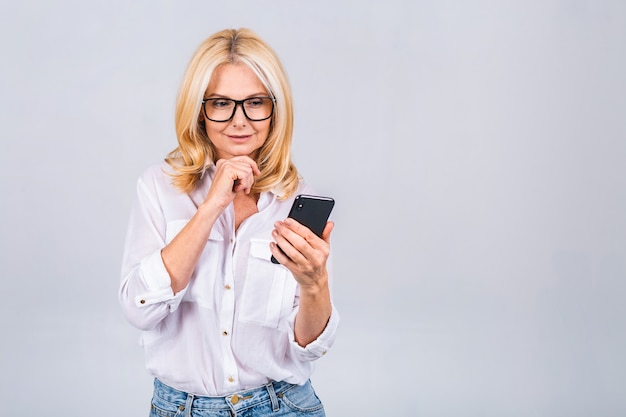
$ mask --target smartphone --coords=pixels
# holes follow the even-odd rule
[[[320,238],[334,205],[334,199],[327,197],[308,195],[298,195],[295,199],[289,213],[288,217],[292,218],[307,227]],[[273,255],[270,262],[277,264],[279,263]]]

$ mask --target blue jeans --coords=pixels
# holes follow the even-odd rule
[[[180,391],[166,385],[155,378],[150,417],[261,417],[268,416],[279,417],[292,416],[325,417],[323,405],[315,393],[309,381],[302,386],[281,382],[273,382],[261,387],[221,397],[211,397],[197,396]]]

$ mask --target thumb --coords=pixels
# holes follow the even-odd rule
[[[330,243],[330,235],[334,228],[334,222],[330,221],[328,221],[321,235],[322,239],[328,243]]]

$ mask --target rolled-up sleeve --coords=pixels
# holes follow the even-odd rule
[[[295,320],[298,310],[296,309],[290,316],[288,321],[289,327],[290,349],[292,355],[299,361],[306,362],[317,360],[326,354],[330,349],[334,343],[340,319],[339,315],[333,303],[330,318],[323,331],[315,340],[303,347],[298,344],[295,339]]]
[[[142,330],[152,329],[160,321],[171,312],[177,309],[186,290],[174,294],[171,288],[171,279],[162,261],[161,250],[166,244],[165,235],[166,223],[158,203],[156,192],[151,184],[148,174],[139,179],[137,186],[137,196],[130,216],[126,238],[122,267],[121,282],[119,290],[119,300],[125,315],[131,324]]]
[[[170,306],[170,311],[176,310],[184,294],[184,290],[175,295],[173,294],[170,277],[164,265],[160,251],[157,251],[143,260],[140,264],[139,271],[140,279],[145,285],[146,290],[142,293],[135,295],[134,299],[136,307],[145,307],[160,303],[164,303]]]

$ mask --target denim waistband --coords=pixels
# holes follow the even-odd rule
[[[282,381],[273,381],[263,386],[238,392],[224,396],[202,396],[191,394],[177,390],[167,385],[155,378],[154,383],[154,395],[159,399],[178,406],[180,410],[188,408],[199,410],[203,409],[212,410],[227,410],[238,411],[252,407],[263,403],[270,402],[273,409],[278,410],[278,402],[277,397],[281,396],[296,385]]]

